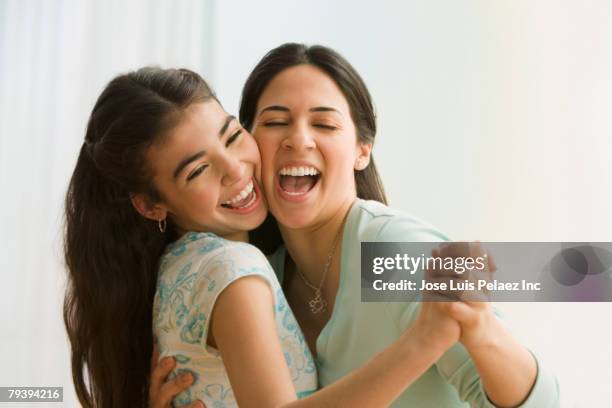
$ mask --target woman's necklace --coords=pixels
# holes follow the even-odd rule
[[[314,297],[308,303],[310,307],[311,313],[316,314],[326,311],[328,303],[322,296],[322,288],[329,270],[333,256],[343,229],[342,224],[332,247],[328,255],[327,259],[319,286],[317,287],[311,284],[296,265],[296,270],[306,285],[314,291]]]

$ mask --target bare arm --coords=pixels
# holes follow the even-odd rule
[[[491,341],[486,344],[473,347],[466,346],[480,374],[483,385],[489,397],[493,403],[501,407],[515,407],[522,403],[529,395],[535,383],[537,375],[537,367],[536,362],[532,354],[516,340],[496,318],[492,316],[493,321],[490,331],[497,334],[491,337]]]
[[[216,302],[212,318],[212,331],[217,346],[220,351],[238,403],[241,407],[381,407],[390,405],[403,391],[427,370],[459,337],[459,325],[442,310],[446,305],[424,304],[418,321],[397,340],[363,366],[329,386],[304,399],[297,400],[295,391],[277,334],[273,311],[273,297],[268,285],[259,277],[246,277],[236,281],[223,291]]]
[[[461,341],[470,355],[480,375],[482,383],[488,397],[497,407],[516,407],[526,400],[535,383],[537,375],[537,364],[531,353],[516,340],[492,312],[488,303],[457,303],[451,313],[462,325],[462,336]]]
[[[500,407],[516,407],[526,400],[535,383],[537,375],[537,364],[532,354],[515,339],[494,314],[488,301],[452,302],[447,309],[449,316],[457,320],[461,326],[461,335],[460,340],[470,355],[477,369],[486,394],[493,404]],[[444,257],[469,256],[473,257],[484,256],[487,251],[476,241],[475,243],[458,243],[445,244],[438,250],[434,250],[433,255]],[[496,266],[492,256],[488,255],[488,267],[491,272],[495,272]]]

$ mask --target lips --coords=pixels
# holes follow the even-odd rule
[[[235,196],[231,199],[221,204],[227,207],[238,207],[242,206],[249,201],[249,197],[251,196],[254,191],[254,184],[252,178],[243,189]]]
[[[307,195],[317,186],[321,176],[321,172],[316,167],[306,163],[293,163],[282,166],[278,172],[278,179],[277,188],[282,197],[290,201],[301,201],[305,200]]]
[[[238,213],[249,213],[256,209],[261,201],[261,192],[257,183],[251,180],[238,194],[231,199],[221,204],[221,207],[227,210]]]
[[[279,178],[279,184],[282,190],[288,194],[291,195],[297,196],[305,194],[311,190],[314,186],[318,180],[318,176],[291,176],[281,175]]]

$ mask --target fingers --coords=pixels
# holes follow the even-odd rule
[[[184,408],[206,408],[206,405],[202,402],[198,400],[188,405],[183,407]]]
[[[152,372],[154,368],[158,362],[159,358],[159,350],[157,341],[154,338],[153,345],[153,349],[150,367],[150,368]]]
[[[455,320],[462,324],[470,323],[475,317],[475,313],[473,309],[465,303],[461,302],[452,302],[447,305],[447,311],[450,316]]]
[[[188,372],[184,372],[177,376],[173,379],[166,382],[162,385],[157,395],[156,399],[161,405],[154,405],[164,407],[169,406],[173,398],[177,395],[191,386],[193,382],[193,375]]]
[[[496,263],[495,262],[493,256],[492,257],[490,253],[487,253],[488,268],[490,272],[494,272],[497,271]]]
[[[171,373],[175,366],[175,359],[172,357],[166,357],[161,360],[155,365],[153,367],[150,378],[150,385],[149,392],[151,400],[155,399],[159,393],[167,376]]]
[[[487,249],[483,247],[479,241],[474,242],[448,242],[440,244],[438,248],[432,250],[432,257],[437,258],[473,258],[468,268],[466,260],[466,268],[462,268],[464,272],[458,271],[462,274],[465,272],[470,272],[483,270],[489,273],[494,273],[497,269],[496,264],[492,256]],[[435,271],[438,273],[448,273],[448,270],[445,269],[441,271]],[[481,262],[484,262],[485,267],[482,270]]]
[[[458,301],[467,302],[469,306],[475,307],[475,303],[490,301],[487,283],[491,281],[496,265],[486,251],[479,242],[448,242],[432,250],[432,257],[436,259],[430,266],[429,262],[425,273],[426,287],[429,291],[423,294],[426,301]],[[458,263],[449,263],[449,257]]]
[[[445,242],[439,245],[439,247],[437,250],[439,256],[446,257],[464,257],[469,256],[471,257],[486,256],[487,252],[486,250],[479,241],[469,242],[461,241],[456,242]]]

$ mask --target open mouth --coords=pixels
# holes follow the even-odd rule
[[[252,179],[245,187],[243,190],[230,200],[223,203],[220,205],[224,208],[236,210],[242,210],[250,208],[257,200],[257,190]]]
[[[281,190],[287,195],[296,197],[303,196],[313,189],[318,182],[321,176],[321,174],[319,170],[313,167],[305,166],[294,166],[290,167],[284,167],[279,170],[279,185]]]

